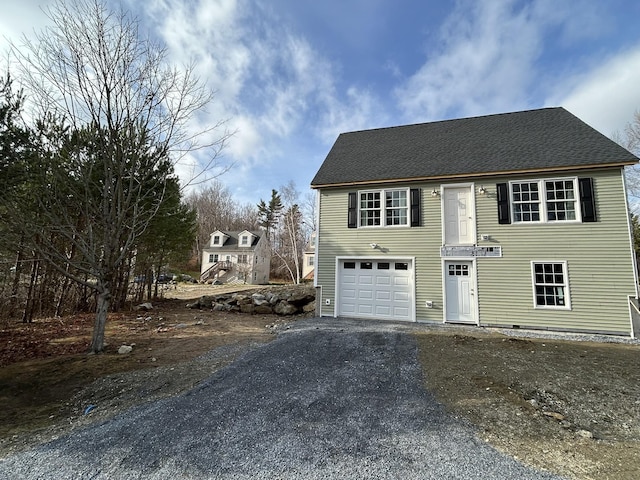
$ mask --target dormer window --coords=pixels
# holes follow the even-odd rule
[[[241,246],[248,246],[249,244],[249,237],[247,236],[242,236],[241,239],[241,243],[240,241]]]
[[[217,235],[213,237],[213,245],[220,245],[221,243],[221,237]]]

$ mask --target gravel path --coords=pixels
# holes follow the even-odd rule
[[[552,479],[557,477],[530,469],[491,448],[477,437],[471,426],[448,415],[423,386],[414,338],[403,330],[322,328],[312,320],[303,321],[276,340],[251,351],[186,394],[141,406],[105,423],[0,461],[0,478],[23,479],[355,479]]]

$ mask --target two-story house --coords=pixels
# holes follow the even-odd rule
[[[261,284],[267,284],[269,280],[271,253],[266,237],[263,232],[245,230],[240,232],[225,232],[217,230],[211,234],[208,246],[203,248],[200,281],[205,282],[232,283]]]
[[[339,136],[311,184],[318,192],[318,243],[315,263],[320,315],[530,328],[634,335],[631,303],[638,295],[623,167],[636,163],[639,159],[562,108],[544,109],[344,133]]]

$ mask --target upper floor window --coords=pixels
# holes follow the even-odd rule
[[[220,243],[221,239],[219,235],[217,235],[213,237],[213,245],[220,245]]]
[[[407,226],[409,215],[408,190],[404,189],[401,190],[385,190],[367,191],[359,192],[359,227],[378,226]]]
[[[578,204],[578,189],[577,178],[569,178],[567,179],[554,179],[519,182],[511,182],[511,202],[513,219],[515,223],[580,221],[580,214]]]
[[[307,261],[307,265],[310,266],[314,266],[314,256],[312,255],[308,257]]]
[[[241,239],[241,245],[243,246],[247,246],[249,243],[249,237],[247,236],[242,236]]]
[[[239,254],[237,263],[241,264],[245,264],[248,263],[248,258],[246,254]]]

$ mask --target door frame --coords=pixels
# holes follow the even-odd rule
[[[462,183],[442,184],[440,189],[441,207],[441,225],[442,245],[446,245],[446,238],[445,205],[446,197],[445,193],[446,189],[461,188],[469,188],[470,194],[469,200],[470,202],[469,208],[472,212],[473,217],[472,226],[471,224],[473,242],[463,245],[475,245],[477,242],[477,221],[475,195],[475,183],[471,182]]]
[[[334,283],[335,287],[333,315],[334,318],[339,317],[340,293],[340,262],[353,260],[356,261],[370,261],[374,262],[381,261],[389,261],[396,260],[400,261],[411,262],[412,266],[412,274],[409,276],[410,284],[409,290],[412,296],[412,300],[409,305],[411,309],[409,322],[417,322],[416,313],[416,256],[406,256],[396,255],[390,256],[386,255],[382,256],[376,256],[349,255],[345,256],[336,256],[335,259]]]
[[[448,257],[442,259],[442,275],[443,309],[443,323],[456,323],[479,326],[479,297],[477,285],[477,263],[475,258],[463,257]],[[456,321],[447,319],[447,297],[446,278],[448,269],[447,266],[448,263],[459,263],[461,262],[466,262],[470,263],[472,271],[470,275],[470,279],[472,284],[473,293],[471,299],[471,311],[473,316],[473,320],[468,322],[456,320]]]

